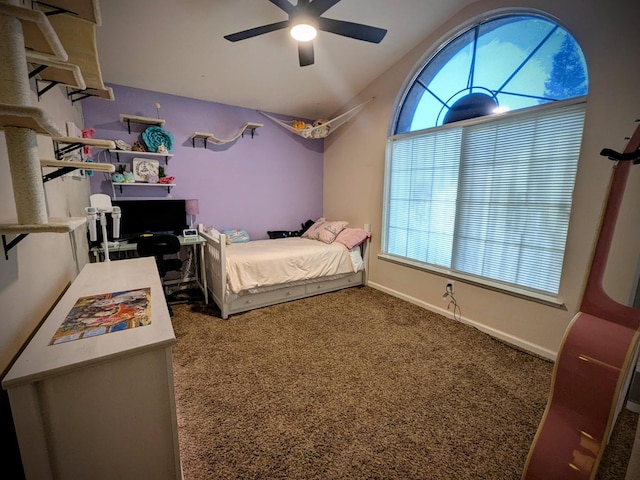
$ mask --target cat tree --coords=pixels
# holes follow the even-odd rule
[[[58,168],[61,173],[86,166],[79,163],[62,160],[40,160],[37,139],[38,134],[50,136],[57,142],[72,143],[79,148],[86,144],[108,148],[115,148],[114,142],[91,139],[69,139],[59,130],[51,116],[39,107],[31,106],[30,78],[34,76],[49,83],[49,88],[58,84],[66,85],[72,102],[89,94],[113,100],[112,90],[103,85],[98,62],[94,27],[101,22],[96,1],[76,0],[48,0],[46,4],[30,2],[35,9],[21,6],[17,0],[0,0],[0,63],[0,128],[4,131],[17,215],[16,222],[0,225],[5,254],[30,232],[71,232],[86,222],[86,217],[73,217],[59,218],[49,217],[47,212],[44,182],[60,175],[50,175],[45,180],[41,170],[43,166]],[[91,170],[113,172],[113,165],[91,163]],[[5,234],[19,235],[11,242],[7,243]],[[73,52],[71,58],[67,51]],[[34,65],[34,71],[28,71]]]

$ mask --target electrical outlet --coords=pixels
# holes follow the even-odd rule
[[[445,291],[449,294],[454,294],[455,292],[455,285],[454,281],[451,280],[447,280]]]

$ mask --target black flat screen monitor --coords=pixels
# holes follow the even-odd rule
[[[181,235],[184,229],[188,227],[186,219],[186,202],[184,199],[180,200],[169,199],[167,200],[116,200],[111,203],[115,206],[119,206],[121,211],[120,237],[123,239],[134,237],[142,233],[171,233],[177,235]]]

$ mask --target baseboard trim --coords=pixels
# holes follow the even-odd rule
[[[367,286],[378,290],[416,305],[473,327],[489,335],[516,347],[555,362],[558,353],[521,339],[512,335],[497,329],[492,328],[472,320],[463,316],[454,317],[452,312],[444,308],[431,304],[389,288],[376,282],[368,281]]]

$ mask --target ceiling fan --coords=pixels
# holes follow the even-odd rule
[[[268,0],[289,15],[288,20],[265,25],[224,36],[224,38],[232,42],[243,40],[289,27],[292,37],[298,41],[299,62],[301,67],[314,64],[314,52],[312,40],[316,35],[318,30],[324,31],[359,40],[375,43],[380,43],[386,34],[388,30],[366,25],[322,17],[321,15],[342,0],[298,0],[297,5],[293,5],[287,0]]]

